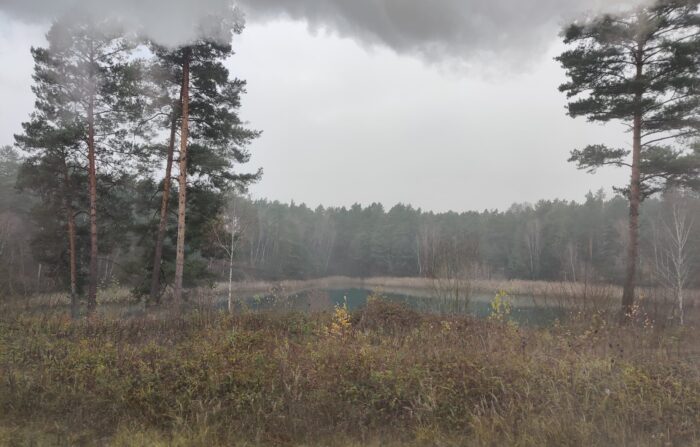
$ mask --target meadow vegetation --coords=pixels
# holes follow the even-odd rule
[[[422,315],[399,304],[372,298],[364,309],[351,313],[341,306],[333,312],[311,314],[248,313],[235,315],[202,310],[179,315],[113,320],[96,317],[77,321],[59,315],[27,316],[6,305],[0,315],[0,445],[176,445],[189,446],[236,445],[377,445],[662,446],[698,445],[700,441],[700,354],[697,350],[697,326],[660,328],[644,318],[621,328],[598,313],[574,314],[568,322],[547,328],[522,328],[508,321],[507,295],[500,294],[490,319]]]

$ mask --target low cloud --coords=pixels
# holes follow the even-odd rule
[[[448,59],[467,60],[479,56],[499,56],[517,61],[547,46],[565,22],[584,15],[604,12],[613,13],[620,10],[641,5],[643,0],[456,0],[241,0],[242,8],[253,22],[285,17],[307,22],[312,29],[323,28],[368,44],[385,45],[402,54],[412,54],[431,61]]]
[[[324,29],[355,39],[363,44],[387,46],[399,53],[414,55],[429,61],[449,60],[466,61],[479,56],[495,56],[516,62],[544,48],[564,22],[585,14],[611,12],[641,4],[641,0],[473,0],[239,0],[240,8],[251,22],[261,22],[284,17],[306,22],[311,29]],[[14,18],[28,22],[43,22],[74,11],[86,12],[98,17],[117,18],[133,29],[144,30],[147,35],[163,44],[174,45],[185,43],[197,37],[208,17],[219,17],[232,9],[230,0],[5,0],[0,10]]]

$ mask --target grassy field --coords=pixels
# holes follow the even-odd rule
[[[183,317],[77,321],[58,316],[24,317],[13,308],[2,309],[0,320],[0,445],[239,446],[358,446],[363,445],[474,446],[687,446],[700,445],[700,357],[697,327],[659,329],[642,319],[621,329],[598,315],[578,315],[566,324],[545,328],[520,328],[506,321],[507,307],[497,306],[498,312],[489,320],[427,316],[374,298],[365,309],[352,315],[341,309],[326,314],[250,314],[233,316],[221,313],[195,312]]]
[[[233,283],[234,292],[263,292],[275,287],[285,290],[296,290],[312,288],[339,288],[356,287],[370,289],[378,289],[382,288],[395,289],[432,290],[435,286],[435,279],[422,277],[379,277],[357,278],[338,276],[306,280],[285,280],[277,282],[261,281],[246,281]],[[608,284],[576,282],[563,282],[496,279],[492,280],[482,279],[464,279],[469,285],[472,290],[479,292],[495,292],[503,290],[511,294],[526,295],[558,295],[577,296],[606,294],[614,298],[622,298],[622,287]],[[640,293],[647,296],[657,295],[658,290],[640,287]],[[687,292],[691,299],[700,297],[700,290],[688,290]],[[228,283],[219,283],[218,288],[225,291]]]

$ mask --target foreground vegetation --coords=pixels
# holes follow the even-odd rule
[[[488,320],[423,316],[401,306],[373,299],[363,311],[350,315],[342,307],[332,314],[306,315],[245,314],[235,316],[196,311],[184,317],[73,321],[61,316],[22,317],[5,308],[0,321],[0,445],[314,445],[697,445],[700,441],[700,375],[695,328],[657,330],[649,321],[618,328],[599,316],[587,316],[547,329],[519,328],[507,322],[507,306],[496,303],[494,317]]]

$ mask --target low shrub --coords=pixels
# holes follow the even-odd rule
[[[374,331],[391,334],[409,331],[420,326],[423,320],[421,314],[402,303],[388,301],[377,295],[373,295],[368,298],[366,306],[357,311],[352,318],[353,325],[359,330],[370,331]]]
[[[374,300],[363,310],[350,316],[342,331],[330,332],[337,315],[216,314],[210,313],[119,321],[102,319],[75,322],[63,317],[25,317],[2,312],[0,316],[0,445],[164,445],[199,446],[232,445],[390,445],[578,446],[582,445],[651,446],[691,446],[700,443],[700,369],[695,328],[670,333],[634,324],[623,328],[595,321],[543,328],[519,328],[499,321],[419,315],[395,304]]]

